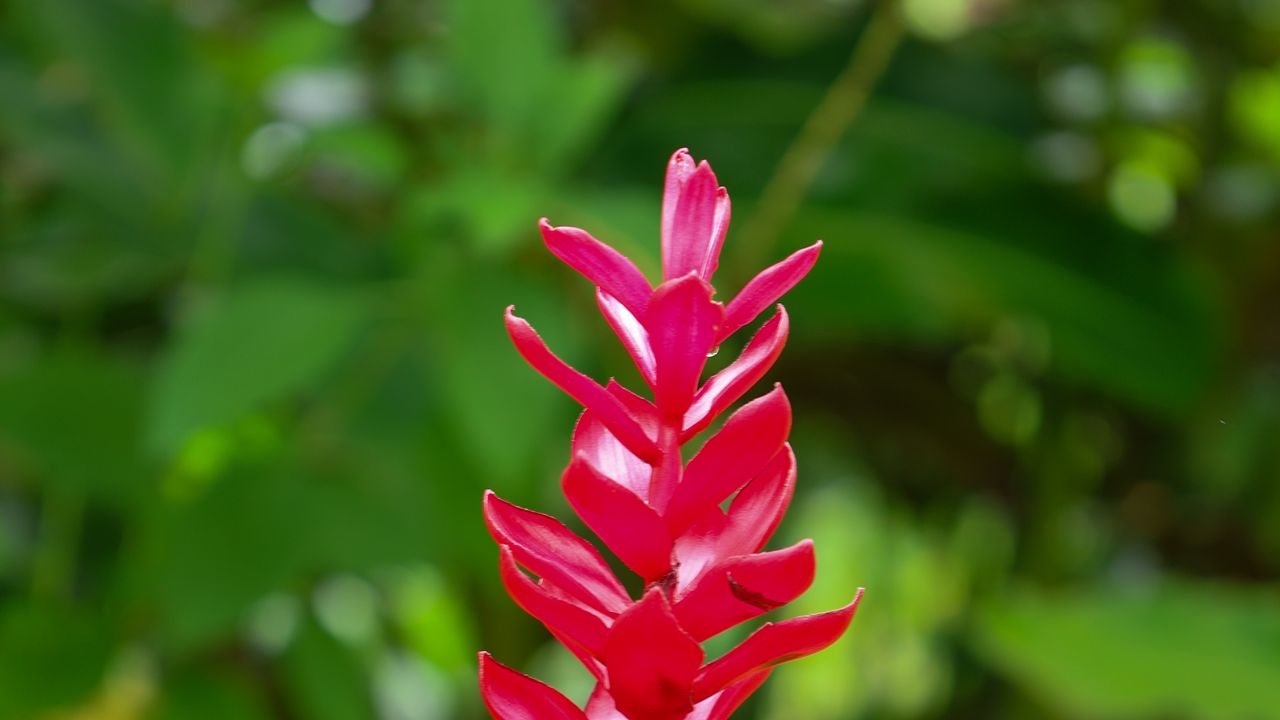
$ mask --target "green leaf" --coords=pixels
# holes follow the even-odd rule
[[[271,593],[298,587],[305,579],[320,573],[339,571],[366,572],[374,568],[417,561],[423,553],[424,484],[420,478],[390,478],[376,469],[360,476],[355,468],[296,467],[294,457],[281,457],[253,464],[243,463],[226,470],[221,478],[196,497],[178,502],[164,501],[144,530],[136,552],[129,557],[128,575],[138,580],[132,591],[138,604],[155,605],[166,644],[176,650],[194,650],[229,636],[245,619],[248,608]]]
[[[105,673],[110,651],[110,636],[97,618],[44,605],[13,604],[0,607],[0,689],[0,718],[22,718],[42,716],[39,711],[65,708],[85,700],[99,687]]]
[[[1047,701],[1069,710],[1075,718],[1183,717],[1210,720],[1280,718],[1280,685],[1276,679],[1280,661],[1280,594],[1276,590],[1176,581],[1148,589],[1095,588],[1075,593],[1054,594],[1025,588],[986,608],[973,639],[983,655],[1004,674]]]
[[[468,606],[456,591],[432,566],[424,565],[397,571],[389,577],[388,590],[391,615],[403,635],[406,644],[418,655],[437,667],[450,671],[468,671],[474,661],[473,648],[477,646]]]
[[[142,405],[138,372],[114,359],[84,352],[62,351],[41,359],[37,364],[0,377],[0,437],[39,478],[72,491],[115,502],[132,498],[146,477],[146,465],[139,452]]]
[[[354,184],[360,189],[366,188],[378,192],[392,191],[404,174],[409,161],[406,151],[398,136],[384,126],[365,123],[317,129],[312,133],[309,151],[316,166]]]
[[[481,474],[474,492],[484,487],[511,488],[530,479],[532,473],[548,456],[552,438],[571,429],[570,413],[580,408],[525,365],[510,343],[502,322],[503,306],[516,303],[519,314],[528,317],[548,337],[561,356],[573,360],[572,347],[568,347],[547,290],[495,265],[468,267],[463,285],[450,287],[442,276],[438,283],[434,322],[439,330],[435,339],[437,367],[432,368],[447,412],[445,419],[457,438],[457,449],[467,452]]]
[[[300,716],[317,720],[361,720],[375,717],[363,670],[354,655],[312,622],[308,622],[284,659],[284,673],[289,693],[293,702],[300,710]]]
[[[553,110],[535,113],[536,126],[529,149],[539,166],[552,175],[560,173],[592,146],[621,101],[628,79],[620,62],[609,56],[592,56],[577,61],[561,63],[556,81],[548,88],[547,100],[542,104]]]
[[[113,140],[148,177],[150,188],[171,196],[194,188],[175,184],[189,179],[220,145],[210,140],[225,105],[212,76],[198,63],[175,16],[156,3],[121,0],[103,0],[85,5],[71,0],[53,0],[41,4],[50,37],[69,62],[88,75],[86,85],[94,99]]]
[[[1178,262],[1128,258],[1133,276],[1144,280],[1121,286],[1109,275],[1087,271],[1047,252],[1033,250],[1011,238],[969,233],[898,216],[812,211],[797,224],[801,235],[820,235],[829,239],[821,263],[789,297],[788,308],[809,321],[797,327],[798,342],[828,344],[833,333],[845,336],[850,333],[920,344],[956,342],[983,332],[1004,316],[1028,317],[1044,324],[1053,349],[1049,369],[1064,380],[1097,388],[1151,409],[1172,414],[1187,409],[1203,389],[1216,363],[1217,332],[1205,289]]]
[[[161,359],[152,393],[148,433],[149,448],[160,453],[172,453],[195,431],[230,422],[269,403],[286,399],[312,388],[348,349],[367,310],[367,299],[359,292],[277,277],[232,288],[215,299],[178,332],[177,338]]]
[[[448,11],[451,61],[461,83],[486,117],[512,141],[528,127],[538,113],[554,113],[555,109],[540,102],[556,71],[560,41],[556,27],[545,3],[539,0],[450,0]]]
[[[160,702],[155,714],[156,720],[224,720],[231,717],[240,720],[265,720],[271,716],[257,692],[246,679],[203,668],[198,671],[188,671],[167,679]]]

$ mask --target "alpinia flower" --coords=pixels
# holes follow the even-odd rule
[[[720,658],[707,662],[700,642],[794,600],[812,584],[816,565],[812,541],[762,553],[792,499],[797,465],[789,443],[791,408],[780,386],[740,407],[685,465],[680,448],[747,392],[770,369],[788,337],[788,317],[780,304],[733,363],[700,384],[707,358],[722,341],[749,323],[804,277],[818,257],[820,241],[757,274],[727,306],[715,300],[711,281],[729,222],[730,202],[706,161],[696,165],[684,149],[675,152],[668,166],[661,224],[663,282],[655,289],[629,259],[580,229],[539,224],[548,249],[595,284],[599,308],[629,353],[652,393],[652,402],[612,381],[602,386],[556,357],[527,322],[508,308],[505,324],[519,352],[533,367],[585,407],[572,436],[570,462],[561,479],[564,494],[579,517],[646,585],[641,599],[632,598],[594,546],[554,518],[507,503],[490,492],[484,498],[485,522],[500,547],[500,576],[511,597],[581,660],[599,683],[584,711],[544,684],[480,655],[480,683],[485,703],[497,720],[724,720],[763,683],[777,664],[819,651],[837,640],[850,624],[862,591],[845,608],[765,625]]]

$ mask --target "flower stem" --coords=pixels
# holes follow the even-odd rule
[[[904,37],[904,26],[897,0],[879,0],[865,30],[855,45],[846,66],[811,113],[799,133],[785,152],[763,191],[739,243],[741,249],[737,256],[741,267],[757,267],[803,200],[835,145],[860,114],[872,90],[887,68],[892,56]]]

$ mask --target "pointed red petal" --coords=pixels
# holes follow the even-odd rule
[[[763,470],[735,496],[726,515],[726,525],[719,538],[719,550],[725,556],[754,553],[764,546],[780,524],[794,492],[796,477],[796,460],[790,445],[786,444],[781,452],[773,458]]]
[[[595,285],[616,298],[636,316],[641,316],[644,312],[652,289],[648,281],[632,261],[610,246],[598,240],[584,230],[572,227],[552,227],[544,217],[539,224],[546,246],[557,257],[580,273]]]
[[[648,591],[643,599],[617,618],[606,640],[604,659],[609,678],[609,691],[619,711],[628,717],[649,720],[681,720],[692,710],[691,685],[704,657],[701,647],[680,628],[661,589],[655,586]]]
[[[580,417],[575,427],[571,447],[571,455],[582,456],[603,474],[627,488],[639,498],[648,498],[650,477],[653,469],[628,450],[609,432],[592,412],[587,409]]]
[[[708,507],[700,518],[674,541],[674,550],[677,572],[677,590],[690,587],[709,566],[722,559],[758,552],[773,534],[784,515],[793,493],[795,484],[795,461],[789,443],[762,471],[734,497],[727,515],[717,506]]]
[[[659,413],[665,417],[682,418],[694,394],[724,313],[723,307],[711,299],[714,289],[697,275],[687,275],[664,283],[654,292],[645,319],[656,368],[655,400]]]
[[[483,700],[495,720],[586,720],[586,715],[577,706],[551,687],[498,663],[487,652],[480,652],[479,657],[479,683]]]
[[[603,650],[603,645],[608,629],[600,615],[546,590],[542,585],[533,581],[519,569],[509,546],[501,546],[500,551],[500,577],[509,594],[520,607],[560,636],[581,647],[593,656],[599,657]]]
[[[720,339],[726,338],[751,321],[768,306],[774,303],[801,280],[813,266],[821,251],[823,242],[819,241],[813,245],[797,251],[782,261],[765,269],[751,280],[728,305],[725,324],[720,331]]]
[[[806,540],[791,547],[776,551],[730,558],[703,575],[672,608],[682,627],[697,640],[702,641],[740,623],[777,608],[793,600],[809,588],[814,578],[815,561],[812,541]]]
[[[776,313],[753,337],[736,360],[720,372],[710,378],[698,391],[684,417],[682,441],[700,433],[717,416],[738,399],[770,369],[781,352],[785,344],[789,329],[788,315],[780,304]]]
[[[725,720],[753,693],[762,685],[772,672],[772,668],[755,673],[745,678],[731,686],[699,703],[694,712],[686,720]]]
[[[682,478],[664,512],[672,537],[678,537],[709,507],[716,506],[758,474],[783,447],[790,429],[791,419],[790,405],[780,386],[772,392],[741,407],[689,462]]]
[[[705,279],[710,281],[717,267],[722,246],[726,236],[731,214],[731,204],[726,188],[718,187],[716,197],[716,208],[712,226],[711,239],[703,266],[699,274]]]
[[[676,151],[669,160],[665,178],[660,231],[664,280],[674,276],[667,271],[670,257],[674,259],[674,249],[669,249],[674,241],[676,218],[681,196],[697,165],[685,147]]]
[[[701,700],[755,672],[820,651],[835,642],[849,626],[862,594],[860,588],[853,601],[844,608],[819,614],[790,619],[776,624],[767,623],[732,650],[702,669],[695,683],[694,698]]]
[[[648,437],[656,437],[659,429],[659,423],[655,405],[644,398],[618,383],[613,377],[606,384],[607,391],[617,399],[633,418],[635,418]]]
[[[691,586],[701,574],[721,559],[735,555],[748,554],[743,552],[733,552],[725,553],[720,551],[722,534],[728,526],[726,517],[717,505],[706,509],[703,514],[683,533],[674,539],[673,546],[676,574],[676,586],[678,590]]]
[[[656,381],[656,366],[647,331],[638,319],[618,300],[602,289],[597,288],[596,295],[599,308],[602,314],[632,358],[646,383],[652,388]]]
[[[568,501],[585,524],[629,567],[647,581],[657,580],[668,574],[671,568],[671,541],[662,518],[639,497],[626,488],[603,475],[582,456],[575,456],[562,477],[562,488]]]
[[[527,321],[514,315],[512,306],[507,308],[506,315],[506,327],[518,351],[531,366],[584,406],[594,411],[602,422],[634,453],[647,461],[656,462],[660,457],[657,447],[644,431],[636,419],[616,397],[582,373],[574,369],[552,353]]]
[[[585,604],[609,615],[615,615],[623,611],[631,602],[628,595],[594,547],[552,517],[516,506],[499,498],[491,491],[486,491],[484,498],[484,514],[487,526],[498,544],[509,546],[516,560],[535,574],[552,582]]]
[[[662,247],[664,280],[670,280],[694,272],[709,280],[709,271],[716,267],[729,215],[729,201],[727,193],[719,187],[715,176],[709,165],[704,161],[695,167],[692,159],[684,149],[674,154],[669,164],[664,195],[662,231]]]

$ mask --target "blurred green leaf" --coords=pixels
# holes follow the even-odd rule
[[[450,671],[469,669],[473,661],[474,633],[463,602],[439,573],[428,566],[400,570],[391,575],[389,592],[391,609],[394,619],[404,634],[408,644],[418,655],[437,667]]]
[[[155,713],[156,720],[225,720],[229,718],[240,720],[266,720],[272,716],[247,679],[202,669],[178,673],[166,679],[163,693]]]
[[[622,98],[627,79],[619,61],[609,56],[597,55],[562,64],[555,81],[551,85],[544,101],[546,110],[535,115],[536,129],[533,135],[534,142],[531,153],[540,167],[549,174],[557,175],[580,156],[594,143]]]
[[[828,240],[822,264],[793,294],[789,304],[797,315],[807,314],[809,331],[797,338],[804,343],[827,343],[832,332],[859,334],[918,343],[954,342],[1011,314],[1034,318],[1048,329],[1052,351],[1050,370],[1069,382],[1088,385],[1171,415],[1186,409],[1199,396],[1216,361],[1214,319],[1202,288],[1185,267],[1172,264],[1142,267],[1145,283],[1124,288],[1025,248],[1011,239],[984,237],[901,217],[812,210],[798,224],[800,234],[822,232]]]
[[[523,484],[547,457],[560,455],[550,439],[571,426],[575,404],[527,368],[510,343],[502,323],[503,307],[512,303],[542,331],[562,357],[573,358],[573,335],[566,339],[568,332],[548,289],[521,274],[500,271],[493,266],[462,281],[446,279],[447,267],[435,267],[435,293],[445,293],[434,299],[437,325],[435,377],[439,378],[441,398],[447,405],[447,421],[479,473],[479,487],[511,488]]]
[[[300,66],[325,66],[348,58],[352,50],[350,32],[321,19],[306,6],[289,4],[267,8],[262,18],[252,25],[253,35],[245,53],[228,58],[230,71],[239,75],[247,87],[255,91],[274,73]]]
[[[362,189],[366,188],[382,193],[394,190],[407,169],[409,162],[407,150],[402,144],[398,136],[385,127],[371,124],[361,124],[322,128],[312,133],[309,150],[317,170],[349,182]]]
[[[1280,67],[1266,70],[1253,70],[1238,75],[1230,89],[1230,113],[1237,130],[1246,140],[1270,153],[1273,158],[1280,158]]]
[[[540,210],[547,197],[546,189],[537,181],[510,173],[489,164],[461,167],[444,182],[419,186],[409,193],[404,205],[405,221],[410,227],[405,233],[411,236],[415,245],[420,242],[421,232],[459,224],[478,251],[495,255],[512,251],[519,243],[528,241],[532,236]]]
[[[6,441],[21,460],[30,464],[38,480],[78,493],[84,493],[109,503],[128,504],[146,480],[146,465],[140,453],[141,400],[139,372],[119,361],[92,352],[58,351],[17,372],[0,374],[0,440]]]
[[[962,549],[953,547],[888,504],[850,454],[846,440],[812,425],[797,429],[797,442],[803,442],[805,495],[793,507],[783,531],[788,538],[811,537],[817,550],[818,572],[811,590],[782,610],[786,617],[827,611],[847,604],[858,586],[867,589],[847,635],[823,653],[780,667],[768,683],[764,719],[783,720],[801,717],[816,720],[889,715],[908,717],[924,716],[948,697],[954,670],[942,647],[942,639],[966,602],[969,567]],[[774,539],[772,546],[783,546],[783,539]]]
[[[310,622],[305,624],[299,637],[284,658],[284,674],[292,701],[300,710],[301,716],[316,720],[372,720],[375,716],[364,671],[354,655],[316,625]]]
[[[96,690],[103,679],[109,657],[111,637],[100,616],[68,611],[46,605],[11,603],[0,607],[0,718],[25,718],[41,716],[43,711],[66,708],[85,700]]]
[[[132,0],[104,0],[86,5],[72,0],[50,0],[39,5],[51,36],[76,71],[86,74],[85,87],[99,104],[116,142],[137,165],[153,189],[175,195],[195,189],[185,184],[218,145],[210,140],[223,107],[213,77],[202,71],[173,16],[160,5]],[[99,28],[110,25],[111,33],[101,33]]]
[[[152,392],[148,434],[149,447],[161,453],[172,453],[195,431],[229,422],[268,403],[286,399],[316,384],[349,347],[367,311],[367,298],[360,292],[286,278],[261,279],[229,290],[196,313],[161,359]]]
[[[389,564],[402,564],[421,557],[429,528],[423,528],[424,489],[420,478],[391,477],[379,472],[358,472],[350,467],[294,467],[286,457],[230,467],[219,480],[198,497],[158,506],[131,567],[138,584],[132,590],[149,604],[157,604],[166,643],[179,650],[197,649],[227,635],[245,621],[248,607],[270,593],[295,588],[318,573],[341,571],[365,572]]]
[[[986,607],[973,641],[1000,671],[1043,699],[1069,709],[1075,718],[1119,718],[1176,717],[1220,719],[1280,717],[1280,685],[1276,682],[1280,659],[1280,596],[1273,588],[1258,589],[1177,581],[1146,589],[1102,589],[1055,594],[1024,589]]]
[[[450,31],[448,48],[462,88],[471,95],[478,107],[505,137],[506,142],[528,140],[527,130],[539,115],[555,115],[556,109],[544,102],[544,94],[555,76],[561,40],[546,3],[536,0],[490,0],[483,2],[468,0],[450,0],[447,15]]]

